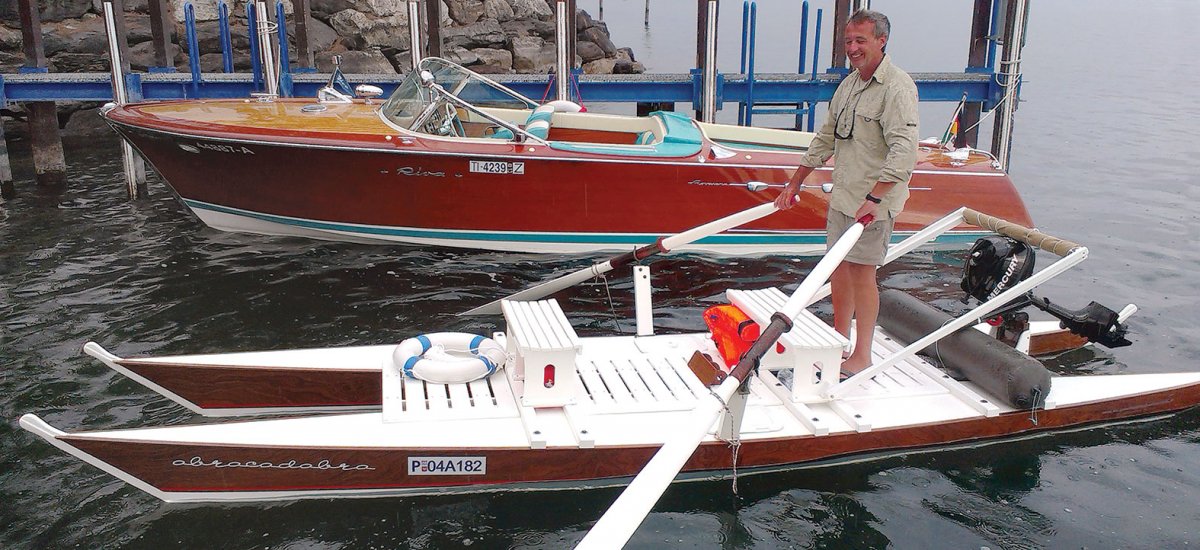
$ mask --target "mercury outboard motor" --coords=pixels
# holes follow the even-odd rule
[[[1008,237],[996,235],[980,238],[971,248],[964,266],[963,276],[960,286],[966,294],[961,301],[966,304],[972,297],[982,302],[991,299],[1032,275],[1036,256],[1032,247]],[[1053,303],[1049,299],[1036,297],[1030,292],[998,309],[995,315],[998,319],[995,324],[1002,326],[1012,324],[1021,325],[1021,320],[1016,319],[1017,311],[1031,305],[1059,319],[1062,327],[1093,342],[1112,348],[1131,345],[1125,337],[1128,328],[1119,321],[1119,314],[1108,308],[1093,301],[1085,307],[1077,310],[1068,309]]]
[[[1032,275],[1035,263],[1034,250],[1026,244],[1008,237],[996,235],[978,239],[969,252],[965,263],[960,287],[966,294],[963,299],[964,304],[971,296],[984,303]],[[1005,306],[1002,310],[1011,308],[1019,302],[1022,308],[1028,301],[1023,298]]]

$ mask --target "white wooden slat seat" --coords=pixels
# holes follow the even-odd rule
[[[793,328],[781,337],[778,345],[763,358],[763,366],[769,369],[793,368],[793,380],[792,397],[794,401],[807,402],[824,401],[821,392],[838,381],[842,354],[849,346],[848,340],[806,309],[794,321]],[[726,291],[727,298],[763,328],[769,325],[771,316],[786,304],[788,296],[777,288],[749,290],[731,289]],[[821,379],[817,379],[816,371],[822,372]]]
[[[523,405],[534,407],[559,407],[576,402],[579,391],[579,378],[576,365],[577,356],[582,348],[578,337],[555,299],[525,302],[504,300],[500,304],[507,324],[507,351],[514,362],[515,379],[524,381],[521,401]]]

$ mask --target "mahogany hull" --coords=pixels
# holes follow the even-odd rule
[[[798,163],[799,153],[782,151],[740,151],[731,157],[716,158],[707,139],[697,155],[674,158],[605,155],[486,140],[455,142],[397,132],[361,134],[256,129],[216,124],[185,124],[122,106],[105,116],[146,157],[181,198],[204,222],[222,229],[364,241],[393,241],[527,251],[577,251],[625,249],[773,200],[777,190],[753,191],[744,186],[750,180],[786,184]],[[910,199],[897,221],[897,239],[964,205],[1026,226],[1032,223],[1009,177],[980,158],[956,166],[942,161],[939,153],[925,152],[912,180]],[[697,243],[696,249],[737,252],[795,252],[797,246],[823,250],[827,195],[816,186],[830,180],[831,167],[815,172],[797,207]],[[480,162],[500,163],[517,174],[481,173]],[[970,243],[979,233],[950,234],[949,239]]]
[[[657,449],[653,444],[588,448],[498,448],[446,449],[390,447],[367,448],[190,444],[157,441],[119,440],[58,433],[56,445],[71,447],[105,464],[162,492],[166,500],[252,500],[358,494],[363,496],[454,491],[483,491],[516,488],[622,484],[638,473]],[[1200,383],[1117,399],[1037,411],[1036,425],[1027,410],[1000,415],[869,431],[777,439],[743,439],[738,455],[738,470],[754,468],[776,469],[806,466],[868,455],[983,441],[1173,413],[1200,403]],[[435,456],[486,459],[486,475],[423,475],[410,473],[410,459]],[[712,442],[701,445],[683,469],[693,476],[728,474],[733,457],[726,443]]]

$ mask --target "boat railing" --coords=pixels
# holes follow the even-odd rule
[[[865,380],[886,369],[891,368],[941,339],[990,315],[1014,300],[1019,298],[1037,286],[1061,274],[1086,259],[1088,252],[1087,248],[1076,243],[964,207],[951,213],[904,240],[890,247],[884,261],[885,265],[927,243],[963,223],[989,230],[1051,253],[1059,257],[1057,261],[928,334],[852,376],[847,380],[828,389],[824,396],[831,400],[842,396],[855,386],[849,382]],[[812,300],[819,300],[828,294],[829,286],[825,286]]]

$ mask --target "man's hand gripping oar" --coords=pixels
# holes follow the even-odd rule
[[[782,308],[773,315],[770,323],[721,384],[711,394],[701,398],[686,424],[678,428],[578,545],[576,549],[619,548],[626,543],[668,486],[707,435],[710,428],[725,409],[725,405],[737,389],[758,366],[761,359],[774,345],[777,339],[792,328],[793,321],[806,307],[857,241],[873,217],[868,215],[860,219],[846,231],[807,276]]]
[[[536,300],[585,281],[591,280],[617,268],[639,261],[647,257],[672,251],[703,238],[762,218],[779,210],[778,201],[774,203],[766,203],[696,227],[668,237],[661,238],[656,242],[622,254],[569,274],[524,290],[465,312],[459,315],[476,315],[497,314],[501,312],[500,302],[504,299],[511,300]],[[795,197],[788,204],[792,203],[799,198]]]

